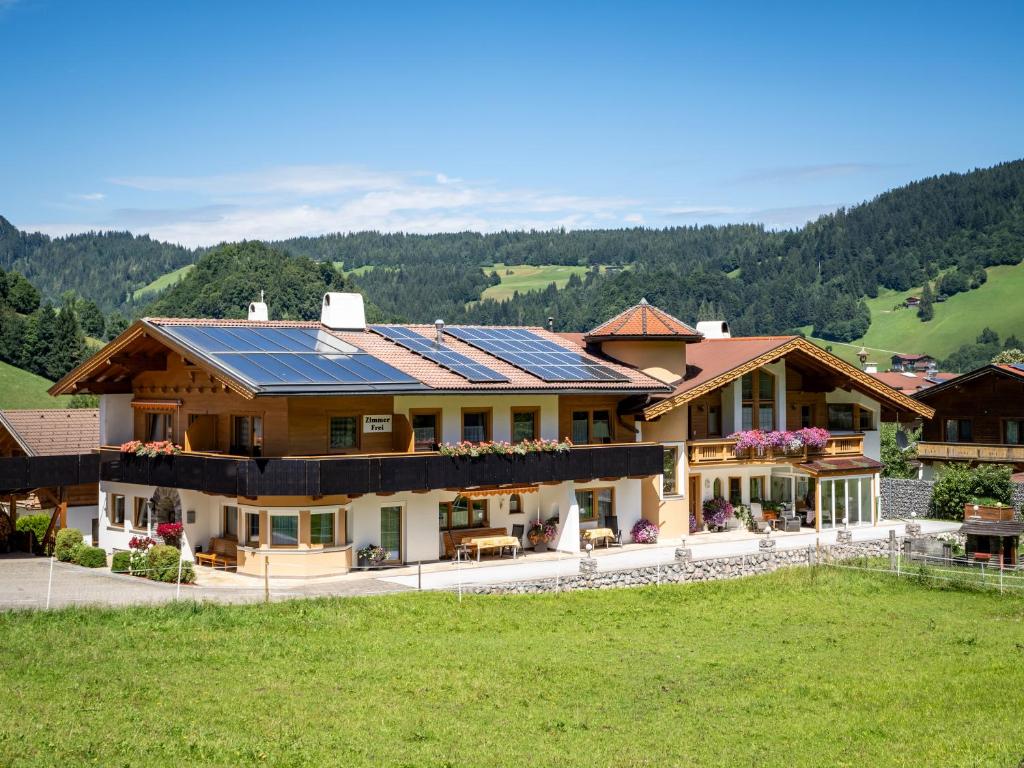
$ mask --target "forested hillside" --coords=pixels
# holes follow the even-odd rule
[[[291,239],[270,245],[285,252],[343,266],[349,278],[388,318],[429,322],[440,316],[449,322],[543,323],[551,315],[559,329],[584,330],[643,297],[688,320],[725,316],[739,333],[774,333],[809,326],[814,336],[839,342],[859,339],[868,331],[871,315],[864,301],[884,289],[903,291],[924,284],[937,299],[977,288],[986,279],[986,266],[1018,264],[1024,255],[1024,160],[980,170],[930,178],[881,194],[874,200],[827,215],[797,231],[772,232],[755,225],[647,229],[409,235],[366,232]],[[106,311],[118,308],[130,314],[169,310],[224,316],[242,311],[259,279],[232,270],[252,268],[245,260],[205,276],[197,270],[156,299],[154,310],[131,304],[131,292],[195,259],[198,253],[124,233],[94,234],[55,239],[21,233],[0,219],[0,265],[24,273],[53,301],[71,287]],[[515,295],[506,300],[480,299],[482,291],[498,281],[493,264],[574,265],[588,268],[582,277],[574,275],[564,287]],[[295,296],[276,297],[267,285],[270,306],[299,312]],[[210,280],[229,281],[233,288],[222,290],[211,287]],[[323,272],[322,283],[335,285],[338,278]]]

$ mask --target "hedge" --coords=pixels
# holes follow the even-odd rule
[[[36,544],[39,545],[42,541],[49,527],[51,516],[44,514],[32,514],[19,517],[16,522],[16,530],[20,532],[25,532],[30,531],[34,534]]]
[[[148,557],[148,563],[149,571],[147,575],[151,580],[173,583],[178,582],[180,553],[177,548],[167,545],[156,545],[149,550]],[[194,582],[194,571],[192,562],[181,562],[181,583],[189,583]]]
[[[53,553],[56,558],[63,562],[71,562],[73,559],[73,552],[75,545],[83,543],[83,534],[78,529],[72,528],[65,528],[58,531],[55,538],[55,543]]]
[[[75,562],[82,566],[92,568],[99,568],[106,567],[107,563],[107,558],[105,550],[99,547],[85,546],[76,549],[76,555]]]
[[[130,571],[131,559],[131,553],[126,551],[118,551],[113,554],[111,568],[112,572],[121,573],[127,573]]]

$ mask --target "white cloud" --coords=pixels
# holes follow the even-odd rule
[[[92,192],[94,193],[75,194],[70,196],[74,199],[87,202],[99,202],[105,199],[106,195],[100,192]]]

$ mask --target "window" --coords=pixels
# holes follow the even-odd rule
[[[721,410],[719,405],[709,405],[707,413],[707,433],[709,437],[721,436]]]
[[[400,562],[402,558],[402,517],[403,507],[399,505],[382,507],[380,516],[381,520],[380,544],[387,552],[387,560],[394,562]]]
[[[485,442],[490,440],[490,410],[464,410],[462,416],[463,423],[462,434],[462,440],[475,443]]]
[[[226,505],[223,508],[223,524],[222,528],[224,537],[237,540],[238,528],[238,507]]]
[[[679,451],[678,446],[664,446],[662,492],[664,496],[679,495],[677,475],[677,470]]]
[[[741,379],[741,393],[742,403],[741,407],[742,429],[747,430],[756,428],[765,431],[772,431],[775,427],[775,376],[762,369],[744,375]]]
[[[172,440],[173,438],[172,420],[173,414],[160,412],[162,413],[146,413],[146,441],[153,442]]]
[[[729,500],[732,505],[742,504],[741,478],[737,477],[728,477],[729,495]]]
[[[538,410],[533,408],[527,409],[523,409],[513,408],[511,418],[511,441],[515,443],[527,440],[533,440],[539,437],[538,430]]]
[[[263,443],[263,431],[262,416],[232,416],[232,441],[231,452],[240,455],[262,456]]]
[[[1012,444],[1024,444],[1024,419],[1009,419],[1004,422],[1003,438],[1005,443]]]
[[[123,525],[125,521],[125,496],[118,494],[110,494],[108,506],[108,518],[111,524],[116,525]]]
[[[150,521],[150,516],[148,508],[148,499],[136,497],[133,501],[133,527],[138,529],[147,528]],[[155,525],[155,515],[153,521]]]
[[[872,411],[869,410],[863,407],[859,407],[858,424],[859,431],[870,431],[874,429],[874,420]]]
[[[579,518],[580,522],[603,520],[610,516],[614,515],[614,503],[613,488],[599,488],[597,489],[584,489],[576,491],[576,497],[579,510]]]
[[[808,428],[813,426],[813,406],[804,404],[800,406],[800,424],[801,428]]]
[[[571,441],[575,444],[595,444],[612,442],[613,435],[610,411],[602,409],[591,411],[572,411]]]
[[[429,413],[412,413],[411,420],[415,451],[436,451],[440,442],[439,415],[436,411]]]
[[[271,515],[271,546],[276,547],[297,547],[298,543],[298,515]]]
[[[335,517],[334,513],[314,513],[310,515],[311,532],[310,543],[314,545],[333,546],[335,542]]]
[[[260,532],[260,517],[258,513],[246,513],[246,544],[252,546],[259,546]]]
[[[750,501],[759,500],[763,501],[768,499],[765,493],[765,478],[761,476],[750,478]]]
[[[330,450],[358,449],[358,416],[336,416],[330,418],[329,427],[329,446]]]
[[[470,499],[460,496],[451,502],[440,502],[439,507],[439,527],[443,530],[460,529],[475,527],[487,527],[489,518],[488,503],[486,499]]]
[[[945,437],[947,442],[972,442],[972,425],[970,420],[960,419],[947,419],[945,422]]]
[[[523,513],[525,510],[522,499],[521,494],[512,494],[509,498],[509,514],[516,514]]]
[[[722,484],[721,479],[716,478],[713,483],[713,497],[718,498],[722,497]]]
[[[828,404],[828,429],[840,431],[853,431],[854,427],[854,404]]]

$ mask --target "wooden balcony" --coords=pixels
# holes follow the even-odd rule
[[[151,458],[121,453],[117,447],[103,447],[100,457],[101,480],[201,491],[234,497],[344,495],[541,483],[627,477],[649,477],[663,471],[663,448],[660,444],[632,443],[622,444],[575,446],[565,453],[532,453],[521,456],[490,454],[474,458],[444,456],[433,452],[321,457],[252,458],[189,453]]]
[[[1001,463],[1024,463],[1024,445],[965,443],[929,442],[918,442],[917,447],[918,458],[930,460],[990,462]]]
[[[782,452],[767,448],[760,452],[748,451],[738,454],[735,450],[736,440],[726,438],[688,441],[687,445],[689,462],[691,466],[771,464],[804,462],[816,457],[853,456],[863,455],[864,434],[851,434],[830,437],[825,447],[818,450],[803,449],[795,452]]]
[[[73,486],[97,481],[99,477],[99,457],[95,453],[48,456],[12,457],[0,458],[0,493],[26,492],[38,488]]]

